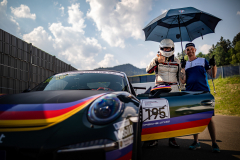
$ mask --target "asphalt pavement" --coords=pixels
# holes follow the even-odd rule
[[[168,145],[168,139],[164,139],[160,140],[157,147],[151,148],[146,147],[147,143],[144,143],[142,150],[142,154],[143,160],[176,160],[180,159],[189,160],[228,160],[240,160],[240,117],[231,116],[215,115],[213,119],[216,129],[216,135],[217,143],[220,149],[220,153],[212,153],[211,145],[212,145],[211,139],[207,127],[203,132],[199,134],[199,140],[201,145],[201,149],[198,149],[194,151],[188,149],[189,145],[193,144],[193,135],[189,136],[177,137],[176,140],[180,147],[179,149],[171,148]]]

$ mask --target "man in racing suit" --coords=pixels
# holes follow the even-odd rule
[[[158,55],[157,53],[157,57],[153,58],[149,65],[146,67],[146,71],[147,73],[151,73],[155,72],[156,79],[155,80],[155,84],[167,84],[171,85],[171,92],[178,92],[179,90],[178,86],[180,70],[180,62],[174,55],[174,44],[172,40],[170,39],[165,39],[160,42],[160,51]]]
[[[171,86],[171,92],[179,92],[178,84],[179,80],[180,66],[180,62],[174,55],[174,44],[172,40],[170,39],[163,39],[160,43],[159,48],[160,46],[160,51],[158,52],[157,57],[153,58],[149,65],[145,68],[147,73],[151,73],[155,72],[156,80],[155,78],[155,83],[156,85],[160,84],[169,85]],[[175,138],[170,138],[169,141],[169,146],[172,147],[177,148],[180,146],[176,143]],[[159,145],[157,140],[154,140],[150,142],[149,146],[155,146]]]

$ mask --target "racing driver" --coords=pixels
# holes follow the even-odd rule
[[[149,65],[145,68],[147,73],[151,73],[155,72],[155,77],[156,75],[155,81],[155,85],[170,85],[171,87],[171,92],[179,92],[179,74],[181,69],[180,66],[180,62],[174,55],[174,46],[175,48],[173,41],[170,39],[163,39],[160,43],[159,47],[160,51],[158,52],[157,57],[153,58]],[[169,145],[170,147],[179,148],[179,145],[176,143],[175,138],[170,138],[169,141]],[[154,140],[150,142],[149,146],[151,147],[159,145],[157,140]]]

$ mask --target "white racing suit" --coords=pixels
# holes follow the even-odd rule
[[[179,92],[179,87],[183,89],[184,87],[184,85],[180,84],[180,82],[179,77],[181,68],[180,67],[180,61],[173,55],[170,57],[165,59],[167,60],[163,63],[158,63],[158,57],[153,58],[149,65],[146,67],[146,71],[147,73],[151,73],[155,72],[155,77],[156,75],[155,81],[156,86],[158,84],[169,83],[171,86],[171,92]]]

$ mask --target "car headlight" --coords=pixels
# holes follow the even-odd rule
[[[123,111],[124,105],[118,98],[115,94],[108,94],[99,98],[93,102],[89,108],[88,113],[88,118],[91,123],[96,124],[105,124],[110,122],[117,118]]]

